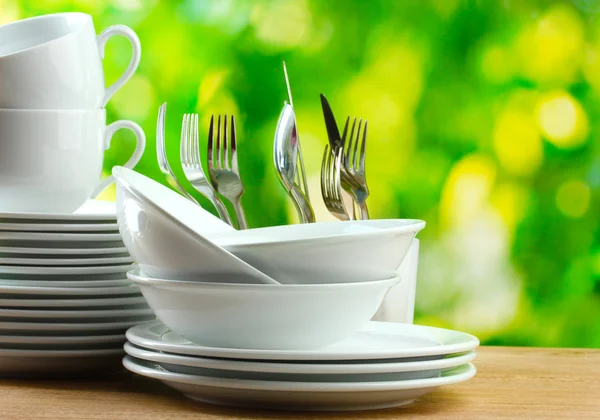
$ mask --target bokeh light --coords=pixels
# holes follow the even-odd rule
[[[560,211],[566,216],[572,218],[578,218],[584,215],[589,210],[590,198],[591,193],[588,185],[581,181],[575,180],[569,180],[560,185],[556,193],[556,204]]]
[[[557,92],[543,96],[540,101],[537,118],[541,130],[547,140],[556,146],[562,148],[570,148],[579,146],[587,140],[588,130],[588,124],[587,117],[580,104],[571,96],[563,92]]]

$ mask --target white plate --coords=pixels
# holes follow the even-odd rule
[[[131,281],[127,279],[111,279],[77,280],[30,280],[8,279],[0,279],[0,288],[3,286],[20,287],[33,288],[31,287],[54,288],[89,288],[120,287],[133,285]],[[96,291],[92,290],[88,294],[96,294]],[[0,289],[0,294],[2,293]]]
[[[111,287],[90,287],[86,288],[74,287],[37,287],[15,286],[8,286],[0,285],[0,298],[3,295],[21,295],[35,296],[39,296],[55,298],[59,296],[79,296],[94,297],[98,298],[102,296],[123,295],[132,295],[130,294],[142,295],[136,284],[130,284],[125,286]]]
[[[121,309],[127,309],[127,306],[145,304],[146,302],[142,296],[135,296],[133,297],[126,297],[95,299],[8,299],[0,299],[0,308],[74,308],[72,307],[87,309],[90,307],[118,307]]]
[[[132,264],[118,264],[116,265],[109,265],[85,267],[46,267],[24,266],[0,266],[0,277],[4,274],[30,275],[49,276],[82,276],[100,274],[118,274],[123,273],[124,278],[126,272],[132,269]]]
[[[97,223],[77,224],[41,223],[8,223],[0,222],[0,231],[38,232],[53,232],[57,233],[66,232],[118,232],[118,223]]]
[[[84,323],[48,323],[26,322],[0,322],[0,335],[90,335],[93,331],[107,336],[110,332],[114,334],[115,331],[121,332],[125,329],[142,322],[147,321],[152,317],[146,316],[144,317],[130,317],[109,321]]]
[[[328,411],[345,411],[379,409],[405,405],[441,386],[455,384],[472,378],[476,372],[475,365],[467,364],[445,372],[440,377],[424,379],[397,381],[365,382],[295,382],[244,380],[196,376],[169,372],[152,363],[126,356],[123,360],[124,366],[129,370],[141,375],[161,380],[167,385],[179,390],[191,399],[214,404],[287,410]]]
[[[14,319],[23,320],[26,322],[31,322],[36,320],[44,322],[52,322],[62,319],[69,320],[74,319],[78,322],[95,318],[117,318],[151,316],[153,313],[151,309],[144,307],[145,308],[125,309],[108,309],[104,310],[100,309],[92,310],[62,310],[46,309],[40,310],[18,309],[0,309],[0,318],[11,323]]]
[[[78,376],[94,374],[110,374],[120,371],[122,367],[120,361],[124,352],[120,349],[108,349],[106,350],[73,350],[69,351],[25,350],[0,350],[0,376],[9,377]]]
[[[428,361],[381,363],[312,364],[308,363],[271,363],[209,358],[185,356],[161,352],[156,352],[142,349],[127,342],[124,347],[127,354],[136,358],[157,363],[168,371],[193,375],[254,380],[288,381],[335,382],[369,382],[389,380],[407,380],[427,378],[438,376],[443,370],[462,365],[469,362],[475,358],[475,352],[471,352],[457,356]]]
[[[31,258],[12,258],[0,257],[0,264],[5,265],[36,266],[93,266],[95,265],[132,264],[134,260],[128,255],[127,256],[100,258]]]
[[[49,242],[70,242],[74,243],[91,242],[121,242],[121,235],[118,233],[59,233],[37,232],[9,232],[5,231],[0,233],[0,241],[5,242],[9,241],[14,242],[31,242],[33,241],[42,243]]]
[[[104,222],[114,222],[116,219],[116,210],[115,203],[111,202],[96,200],[87,200],[78,210],[71,214],[47,213],[30,213],[8,212],[0,212],[0,220],[4,221],[23,220],[34,222],[39,221],[44,221],[48,223],[55,222],[69,223]]]
[[[126,341],[125,334],[115,334],[113,335],[79,336],[26,336],[0,335],[0,348],[6,349],[7,346],[34,346],[45,347],[42,349],[49,350],[53,346],[64,346],[87,345],[107,344],[108,345],[114,344],[114,348],[121,346]]]
[[[432,356],[442,356],[470,351],[479,346],[479,340],[474,336],[461,332],[438,328],[407,324],[370,321],[367,326],[347,339],[319,350],[259,350],[207,347],[192,343],[172,332],[158,320],[147,324],[138,325],[127,331],[127,339],[134,344],[146,348],[184,355],[189,355],[233,359],[314,361],[397,359]]]
[[[123,246],[121,247],[97,248],[52,248],[15,247],[0,247],[0,255],[7,257],[15,255],[29,254],[38,256],[42,256],[49,259],[52,254],[62,258],[69,256],[81,255],[85,257],[112,254],[116,256],[123,256],[120,254],[128,254],[128,249]]]

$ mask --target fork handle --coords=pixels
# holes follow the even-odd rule
[[[369,214],[368,209],[365,201],[364,200],[357,203],[357,208],[358,206],[359,212],[360,220],[369,220]]]
[[[247,223],[241,202],[241,196],[239,199],[233,202],[233,205],[237,220],[238,220],[239,230],[243,230],[247,229]]]
[[[233,223],[229,214],[225,206],[218,196],[214,193],[209,199],[215,207],[221,219],[233,227]]]
[[[311,206],[309,201],[300,189],[294,185],[292,185],[289,191],[291,195],[299,216],[301,223],[314,223],[315,219],[314,212]]]
[[[199,205],[198,201],[190,194],[185,190],[181,184],[175,179],[174,178],[175,181],[176,189],[186,198],[196,204]]]

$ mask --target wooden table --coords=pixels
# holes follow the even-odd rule
[[[475,378],[465,383],[442,388],[406,407],[379,411],[346,413],[290,413],[237,409],[200,404],[186,399],[160,382],[126,373],[109,378],[76,381],[0,380],[0,420],[18,420],[52,419],[57,420],[107,419],[116,420],[175,420],[194,419],[213,420],[236,419],[420,419],[468,420],[527,419],[567,419],[571,420],[600,419],[600,350],[481,347],[475,362],[478,372]]]

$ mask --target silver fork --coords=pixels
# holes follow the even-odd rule
[[[157,154],[157,158],[160,170],[182,195],[194,203],[198,204],[197,200],[188,193],[179,182],[176,177],[169,164],[166,153],[165,140],[165,127],[166,107],[166,103],[163,103],[159,109],[157,124],[156,140]]]
[[[343,149],[339,148],[335,153],[326,145],[323,157],[321,171],[321,189],[323,200],[328,210],[337,218],[344,221],[351,219],[344,205],[342,194],[341,181],[341,169],[343,153]]]
[[[342,141],[344,152],[342,172],[342,185],[345,190],[349,192],[353,199],[354,207],[354,220],[369,220],[369,215],[366,200],[369,195],[369,191],[366,180],[365,163],[366,142],[368,127],[368,121],[364,120],[364,127],[362,118],[358,120],[358,126],[355,132],[357,117],[354,118],[350,132],[350,139],[347,138],[349,121],[349,116],[346,121],[342,137]]]
[[[230,216],[225,206],[216,193],[203,171],[199,149],[198,118],[198,114],[185,114],[183,117],[181,134],[180,151],[180,157],[184,174],[193,187],[210,201],[215,207],[221,219],[232,226],[232,222]]]
[[[219,115],[217,121],[217,128],[216,141],[214,138],[214,116],[211,116],[208,139],[208,155],[207,160],[210,180],[213,188],[231,202],[234,208],[240,229],[247,229],[247,224],[241,201],[244,190],[239,171],[237,155],[237,146],[235,126],[235,121],[232,115],[231,120],[230,134],[227,130],[227,114],[223,119],[223,135],[221,138],[221,116]]]

